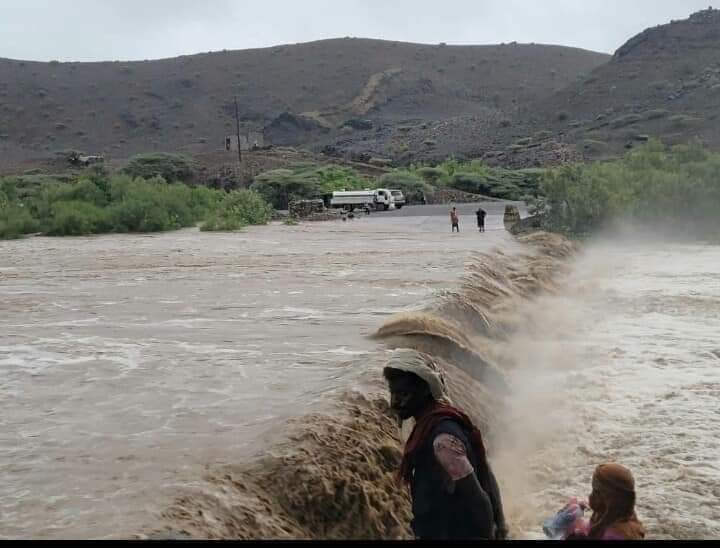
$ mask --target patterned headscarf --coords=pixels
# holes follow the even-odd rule
[[[431,356],[411,349],[400,349],[394,351],[386,365],[385,370],[396,370],[414,374],[427,383],[430,389],[433,399],[439,402],[448,404],[452,403],[449,398],[442,370]]]

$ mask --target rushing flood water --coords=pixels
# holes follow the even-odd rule
[[[0,536],[14,538],[127,537],[152,527],[177,493],[200,479],[208,467],[236,464],[268,451],[285,434],[287,418],[328,411],[346,388],[365,384],[382,363],[385,345],[366,338],[400,311],[416,314],[436,302],[441,290],[455,287],[467,266],[487,271],[479,285],[494,280],[492,254],[471,261],[469,253],[500,247],[506,274],[523,282],[522,264],[515,273],[513,255],[525,249],[502,230],[501,205],[490,205],[487,234],[479,235],[465,222],[461,235],[450,235],[445,210],[419,208],[347,222],[261,227],[239,234],[203,234],[193,230],[161,235],[32,240],[0,243],[0,309],[3,430],[0,452]],[[503,336],[468,329],[454,338],[474,360],[488,357],[502,369],[511,391],[495,419],[504,426],[493,433],[490,449],[515,535],[538,537],[541,522],[573,495],[586,495],[594,465],[609,459],[627,464],[637,477],[640,516],[653,538],[720,537],[720,471],[717,460],[720,415],[716,403],[720,390],[720,276],[712,266],[720,263],[720,248],[710,246],[598,245],[587,248],[552,295],[514,301],[512,329]],[[437,319],[460,322],[457,307],[436,308]],[[485,288],[472,306],[477,310],[487,293],[504,295],[499,273],[496,287]]]
[[[647,243],[618,245],[612,242],[592,245],[577,264],[560,295],[542,298],[525,307],[526,325],[512,340],[507,351],[518,366],[513,372],[513,394],[508,431],[498,458],[516,527],[530,536],[538,535],[538,518],[551,516],[571,495],[588,496],[593,468],[601,462],[616,461],[627,465],[636,476],[639,517],[645,522],[650,538],[718,538],[720,534],[720,462],[717,457],[720,446],[720,410],[717,405],[720,389],[720,273],[714,265],[720,264],[720,247],[714,246]]]
[[[207,465],[238,462],[270,446],[274,436],[281,436],[285,419],[324,409],[334,394],[365,375],[362,366],[372,358],[377,346],[366,338],[389,314],[423,305],[435,291],[452,285],[463,272],[468,251],[496,246],[517,247],[502,228],[502,205],[489,204],[488,232],[481,236],[464,223],[462,234],[451,235],[445,209],[440,216],[413,215],[412,209],[352,221],[253,228],[238,234],[209,234],[191,230],[155,235],[52,239],[47,237],[0,243],[0,369],[2,373],[2,430],[0,446],[0,536],[16,538],[41,538],[129,536],[151,526],[179,488],[199,478]]]

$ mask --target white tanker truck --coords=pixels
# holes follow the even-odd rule
[[[330,200],[329,207],[346,209],[350,211],[357,209],[371,208],[377,210],[400,209],[405,202],[404,197],[401,192],[385,189],[368,190],[357,191],[334,191]]]

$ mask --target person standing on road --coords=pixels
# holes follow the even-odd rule
[[[487,214],[482,208],[480,208],[476,211],[478,227],[480,232],[485,232],[485,218]]]
[[[459,216],[457,211],[455,207],[454,206],[451,212],[450,211],[450,216],[452,227],[452,232],[455,232],[456,228],[458,233],[459,233]]]

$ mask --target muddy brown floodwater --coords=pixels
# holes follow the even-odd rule
[[[284,420],[322,409],[332,396],[363,376],[360,366],[376,352],[379,345],[365,339],[392,313],[420,306],[438,290],[452,285],[463,272],[469,251],[517,246],[502,228],[502,204],[488,204],[488,232],[480,236],[474,227],[474,218],[465,215],[462,234],[451,235],[446,208],[406,209],[347,222],[255,227],[238,234],[215,234],[189,230],[155,235],[113,235],[83,238],[38,238],[0,243],[0,354],[2,422],[0,437],[0,536],[7,538],[84,538],[127,537],[149,527],[181,486],[200,477],[206,465],[238,462],[270,445],[274,437],[282,437]]]
[[[55,239],[40,238],[0,243],[0,354],[2,422],[0,437],[0,538],[125,538],[157,528],[164,511],[210,470],[241,464],[269,452],[288,435],[288,421],[314,413],[332,414],[345,390],[375,382],[390,343],[367,337],[377,332],[409,334],[413,342],[443,359],[486,360],[499,370],[507,392],[479,389],[459,374],[450,383],[495,426],[489,444],[514,537],[541,538],[541,523],[573,495],[586,496],[595,464],[617,459],[634,470],[638,486],[638,511],[652,538],[717,538],[720,534],[720,466],[718,462],[720,374],[720,247],[700,244],[600,241],[586,245],[579,256],[546,260],[529,255],[529,245],[511,238],[502,228],[503,204],[488,204],[487,233],[477,234],[471,206],[461,207],[461,234],[451,234],[446,207],[416,207],[343,222],[257,227],[237,234],[209,234],[191,230],[155,235]],[[211,497],[181,498],[176,529],[192,526],[196,535],[247,528],[217,527],[221,519],[233,520],[233,510],[190,520],[226,496],[227,485],[216,485]],[[547,265],[561,263],[556,284],[546,284]],[[541,280],[551,292],[537,294],[528,280]]]
[[[639,517],[644,521],[651,539],[711,539],[720,537],[720,344],[720,245],[688,244],[649,238],[644,241],[601,240],[587,245],[557,295],[546,296],[520,307],[526,323],[505,346],[509,361],[519,365],[513,372],[509,426],[502,439],[498,458],[516,527],[531,537],[541,533],[538,523],[558,510],[570,496],[588,496],[594,465],[615,460],[628,466],[635,474]]]

